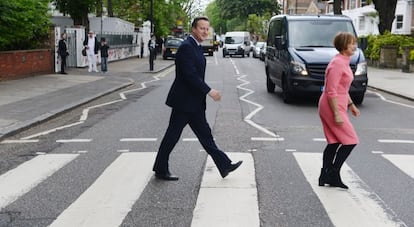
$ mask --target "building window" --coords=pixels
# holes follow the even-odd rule
[[[359,16],[359,20],[358,27],[359,31],[361,31],[365,30],[365,16]]]
[[[397,15],[396,18],[397,19],[396,22],[396,28],[398,29],[402,29],[403,27],[403,15]]]

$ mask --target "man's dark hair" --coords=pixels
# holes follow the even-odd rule
[[[195,18],[194,19],[192,23],[192,28],[197,28],[198,21],[201,20],[209,21],[208,17],[204,16],[199,16]]]

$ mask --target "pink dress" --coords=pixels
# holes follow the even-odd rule
[[[324,90],[319,101],[319,114],[322,124],[325,136],[327,140],[328,144],[336,143],[340,143],[344,145],[357,144],[359,143],[358,137],[349,119],[347,111],[348,107],[348,92],[353,79],[353,74],[349,65],[350,61],[350,57],[345,56],[341,54],[337,54],[328,65],[325,74],[325,81]],[[327,99],[336,97],[338,105],[338,109],[344,122],[342,125],[337,125],[334,119],[334,115]]]

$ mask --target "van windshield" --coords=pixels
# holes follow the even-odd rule
[[[243,37],[225,37],[225,44],[239,44],[243,43],[244,39]]]
[[[355,35],[355,33],[351,21],[329,21],[325,20],[313,21],[290,21],[288,29],[289,35],[289,47],[333,47],[333,40],[335,36],[338,32],[349,32]]]

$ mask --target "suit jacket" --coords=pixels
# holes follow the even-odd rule
[[[205,78],[206,60],[201,46],[198,46],[196,42],[192,37],[188,37],[180,46],[176,54],[175,62],[176,68],[176,76],[167,97],[166,104],[174,109],[176,109],[185,112],[189,112],[206,111],[206,96],[211,89],[205,82]]]
[[[94,38],[95,40],[94,51],[95,55],[96,53],[97,55],[100,48],[100,43],[99,43],[97,38],[95,37]],[[84,46],[87,46],[88,44],[89,37],[87,34],[86,37],[83,43]]]

